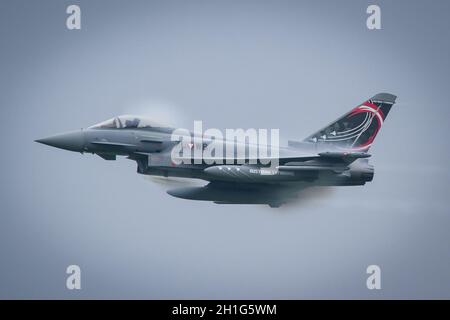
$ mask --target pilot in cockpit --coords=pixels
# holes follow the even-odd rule
[[[89,127],[91,129],[112,129],[145,128],[160,128],[164,126],[145,117],[140,116],[126,115],[122,115],[117,117],[110,119]]]
[[[137,118],[135,118],[131,120],[125,120],[125,122],[124,127],[127,128],[137,128],[139,124],[139,119]]]

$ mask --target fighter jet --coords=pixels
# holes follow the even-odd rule
[[[287,146],[279,147],[277,157],[251,157],[247,151],[244,157],[235,156],[233,158],[221,156],[215,162],[195,158],[195,152],[180,155],[175,162],[174,149],[180,150],[185,137],[190,139],[188,144],[191,149],[206,149],[212,142],[213,138],[189,132],[174,139],[175,128],[163,126],[145,117],[128,115],[119,116],[84,129],[56,135],[34,141],[54,147],[77,152],[95,154],[106,160],[116,160],[117,156],[124,156],[137,163],[137,172],[144,175],[201,179],[208,182],[203,187],[193,186],[167,190],[168,194],[182,199],[213,201],[218,204],[266,204],[272,207],[278,207],[295,199],[300,191],[306,188],[316,186],[360,186],[373,180],[374,167],[369,164],[369,150],[372,145],[396,99],[394,95],[386,93],[379,93],[359,105],[336,120],[301,141],[288,141]],[[252,147],[244,141],[246,150]],[[226,140],[225,144],[236,143]]]

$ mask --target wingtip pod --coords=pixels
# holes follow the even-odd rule
[[[329,158],[346,159],[344,158],[350,159],[367,158],[371,157],[371,155],[367,153],[363,152],[332,152],[328,151],[326,152],[321,152],[317,154],[320,156],[325,158]]]

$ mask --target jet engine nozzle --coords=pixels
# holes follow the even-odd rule
[[[359,166],[355,168],[352,168],[350,172],[351,174],[351,179],[354,180],[358,180],[364,182],[369,182],[373,180],[374,174],[374,166],[368,164],[364,166]]]

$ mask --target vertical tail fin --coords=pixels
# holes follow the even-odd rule
[[[340,118],[324,128],[306,138],[304,141],[320,144],[325,146],[329,145],[344,149],[355,151],[364,152],[368,151],[370,147],[373,143],[397,97],[387,93],[379,93],[373,97],[358,106]]]

